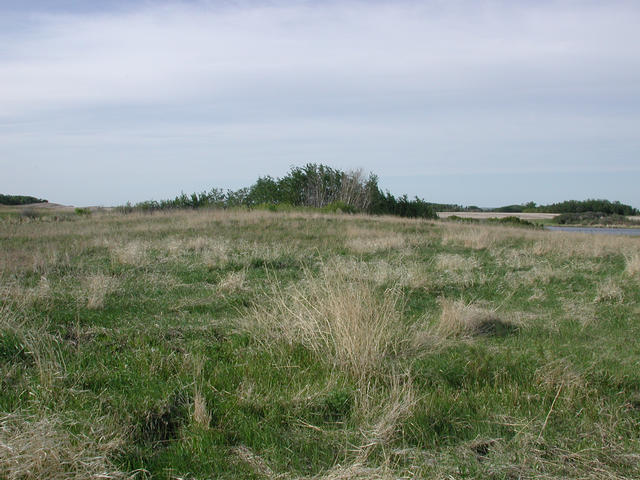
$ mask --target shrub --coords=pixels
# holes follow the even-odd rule
[[[322,211],[328,213],[345,213],[352,214],[357,213],[357,209],[352,205],[347,204],[341,201],[337,200],[330,203],[322,208]]]
[[[0,204],[5,205],[22,205],[36,203],[47,203],[48,201],[44,199],[40,199],[35,197],[30,196],[14,195],[8,195],[0,194]]]
[[[26,208],[21,211],[20,216],[21,218],[30,219],[36,219],[41,217],[41,213],[31,208]]]

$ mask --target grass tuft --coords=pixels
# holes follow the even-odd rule
[[[441,313],[433,330],[436,335],[442,338],[448,338],[474,336],[481,335],[503,335],[507,333],[515,331],[516,327],[511,323],[503,320],[498,317],[494,310],[488,310],[460,300],[453,300],[442,298],[439,301],[441,308]]]
[[[75,423],[55,417],[38,417],[14,414],[1,414],[0,419],[0,477],[11,480],[48,479],[52,480],[89,479],[122,479],[131,477],[116,469],[109,458],[120,449],[122,442],[121,438],[111,433],[103,431],[98,428],[93,428],[90,435],[78,433],[72,434],[70,430],[79,428]],[[97,425],[103,424],[98,420]]]
[[[296,285],[286,289],[278,283],[269,293],[271,304],[267,307],[260,303],[255,305],[253,311],[253,323],[268,344],[276,340],[282,340],[289,344],[301,343],[323,359],[327,359],[337,368],[360,378],[367,376],[381,367],[382,363],[398,350],[405,329],[401,320],[402,293],[397,289],[376,290],[376,286],[364,281],[351,281],[338,272],[331,273],[324,271],[317,279],[308,271],[304,279]]]

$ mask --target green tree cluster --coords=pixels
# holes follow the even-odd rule
[[[121,208],[125,211],[136,210],[149,211],[182,208],[199,208],[203,207],[224,208],[244,206],[249,208],[286,206],[319,208],[325,211],[362,212],[373,214],[387,214],[407,217],[436,218],[435,211],[431,204],[417,197],[410,199],[405,195],[397,198],[389,192],[382,192],[378,185],[378,177],[373,174],[367,176],[360,170],[347,172],[324,165],[310,163],[300,167],[292,167],[286,175],[280,178],[268,176],[260,177],[252,186],[234,191],[214,188],[209,191],[188,195],[184,193],[173,199],[143,201],[134,206],[128,205]]]
[[[48,201],[44,199],[40,199],[32,196],[16,195],[10,195],[0,194],[0,204],[5,205],[23,205],[35,203],[47,203]]]

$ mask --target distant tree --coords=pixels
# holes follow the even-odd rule
[[[47,203],[48,201],[44,199],[40,199],[32,196],[14,195],[10,195],[0,194],[0,204],[5,205],[22,205],[36,203]]]

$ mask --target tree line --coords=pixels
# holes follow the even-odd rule
[[[23,205],[35,203],[47,203],[48,201],[44,199],[40,199],[32,196],[18,195],[10,195],[0,194],[0,205]]]
[[[596,212],[611,215],[621,215],[626,216],[639,215],[640,213],[637,209],[629,205],[623,204],[618,201],[611,201],[604,199],[588,199],[583,201],[571,200],[545,205],[538,205],[534,202],[530,202],[520,205],[510,205],[493,209],[493,211],[514,213],[525,212],[558,213],[577,213]]]
[[[386,214],[417,218],[436,218],[435,210],[431,204],[417,197],[409,199],[407,195],[396,197],[388,191],[383,192],[378,185],[378,177],[374,174],[365,175],[362,170],[344,171],[320,164],[309,163],[301,167],[292,167],[286,175],[280,178],[266,176],[258,178],[252,186],[235,190],[225,190],[218,188],[188,195],[183,193],[173,199],[144,201],[133,205],[128,204],[120,209],[150,211],[183,208],[200,208],[204,207],[221,208],[242,207],[275,209],[293,207],[303,207],[321,209],[325,211],[340,211],[348,213],[360,212],[379,215]]]

